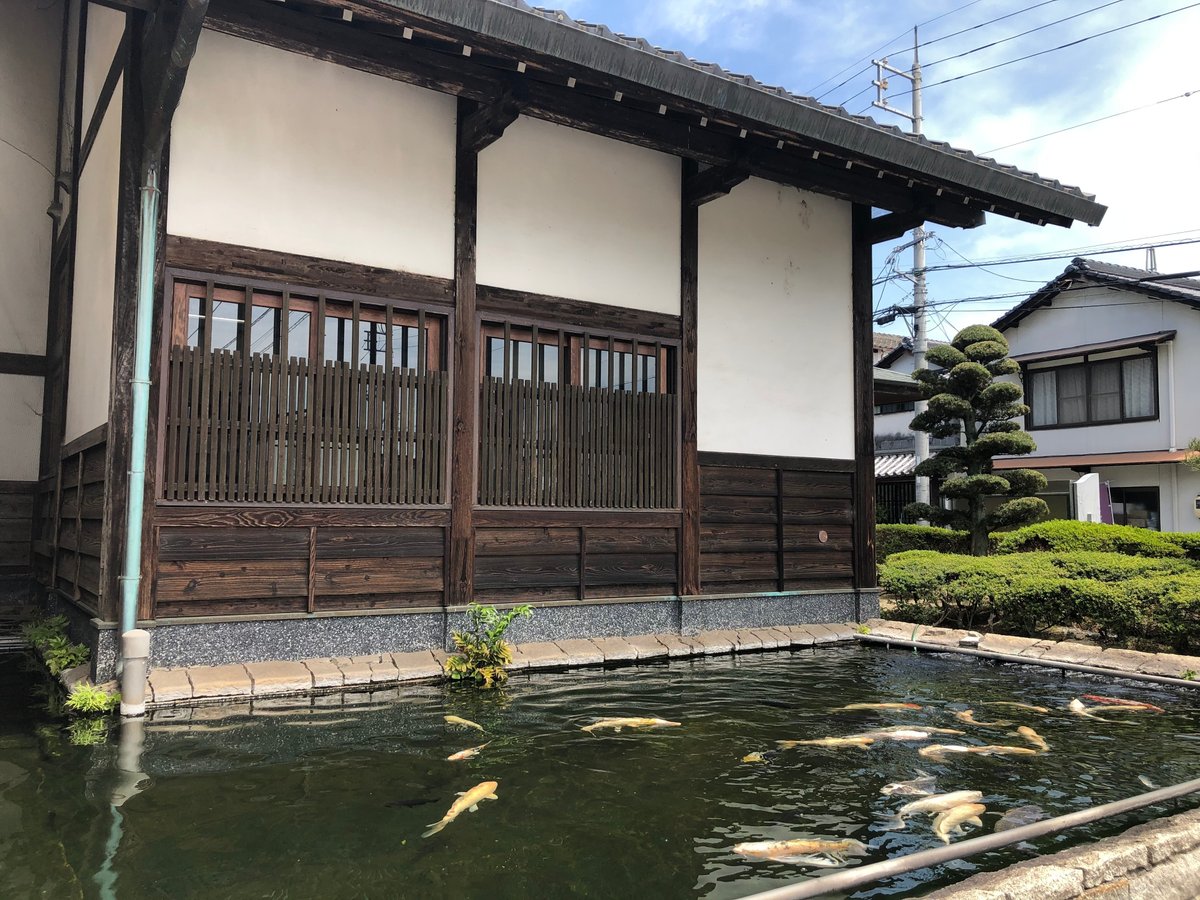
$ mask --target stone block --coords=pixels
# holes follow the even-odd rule
[[[1182,823],[1160,828],[1154,832],[1152,840],[1148,841],[1149,863],[1157,866],[1177,856],[1190,853],[1200,844],[1200,826],[1188,823]]]
[[[1083,875],[1083,886],[1089,889],[1124,877],[1130,873],[1149,865],[1148,845],[1134,840],[1115,840],[1110,842],[1101,842],[1088,849],[1080,851],[1066,851],[1063,862],[1081,870]]]
[[[426,650],[403,653],[396,653],[390,654],[391,660],[397,672],[397,678],[402,681],[441,677],[444,673],[443,663],[437,659],[434,653]]]
[[[384,654],[377,660],[372,660],[369,664],[371,671],[371,684],[396,682],[399,677],[399,672],[391,654]]]
[[[833,643],[838,642],[840,639],[835,631],[826,625],[820,624],[811,624],[804,626],[813,636],[814,645]]]
[[[1104,652],[1100,646],[1064,641],[1059,642],[1048,648],[1042,653],[1040,658],[1082,665],[1089,665]]]
[[[553,642],[531,642],[515,645],[514,650],[514,661],[524,660],[526,668],[534,669],[564,667],[567,663],[567,655]]]
[[[1164,677],[1183,678],[1185,673],[1189,671],[1200,674],[1200,658],[1182,655],[1165,653],[1145,654],[1145,659],[1138,667],[1137,672],[1144,674],[1150,674]]]
[[[1050,640],[1039,640],[1027,646],[1018,655],[1035,659],[1039,659],[1056,646],[1057,642]]]
[[[91,667],[91,663],[87,662],[73,668],[62,671],[59,676],[61,682],[68,692],[72,692],[81,682],[90,681]]]
[[[556,642],[559,648],[567,654],[569,665],[576,666],[601,665],[605,660],[604,654],[593,641],[584,639],[565,639]]]
[[[650,635],[629,636],[626,640],[637,651],[639,660],[645,660],[668,657],[668,648],[659,641],[656,636]]]
[[[1010,875],[1003,882],[1006,900],[1075,900],[1083,891],[1083,874],[1079,869],[1050,865],[1034,865],[1023,869],[1018,865],[1010,868],[1003,874]]]
[[[788,637],[788,646],[793,647],[811,647],[814,642],[814,636],[806,627],[797,625],[787,625],[777,627]]]
[[[957,648],[962,638],[967,635],[967,630],[922,626],[918,633],[917,640],[923,642],[951,648]]]
[[[748,629],[741,629],[733,632],[737,652],[743,652],[758,651],[763,649],[763,641],[756,631]]]
[[[1127,900],[1135,900],[1135,896],[1132,892],[1132,882],[1126,878],[1118,880],[1089,889],[1080,895],[1081,900]]]
[[[310,671],[299,661],[274,661],[246,663],[244,667],[251,680],[251,693],[256,696],[270,694],[304,692],[312,688],[312,677]]]
[[[870,628],[870,633],[874,635],[909,640],[912,636],[915,627],[912,623],[908,623],[878,618],[871,618],[864,623]]]
[[[730,653],[735,652],[736,642],[733,632],[725,630],[701,632],[691,637],[702,653],[706,655],[712,655]]]
[[[979,644],[979,649],[987,651],[1012,655],[1020,655],[1029,648],[1038,643],[1038,639],[998,634],[983,634]]]
[[[152,695],[152,700],[155,704],[174,703],[192,699],[193,695],[192,685],[185,669],[155,669],[149,674],[148,682]]]
[[[857,634],[858,625],[855,623],[848,623],[841,622],[837,623],[826,623],[825,627],[835,634],[837,640],[842,641],[850,641],[854,640]]]
[[[192,698],[217,698],[250,696],[252,692],[251,677],[242,664],[227,664],[216,666],[197,666],[188,668],[188,676],[192,684]]]
[[[701,652],[696,646],[694,640],[690,637],[664,633],[653,636],[665,649],[670,658],[680,658],[692,656]]]
[[[344,678],[341,670],[332,659],[311,659],[303,661],[305,666],[309,671],[312,679],[313,687],[317,689],[342,687],[344,683]]]
[[[787,646],[788,641],[785,635],[773,628],[769,627],[762,627],[748,630],[759,640],[762,651],[772,650]]]
[[[341,657],[334,660],[337,667],[341,670],[344,686],[369,684],[372,680],[371,657]]]
[[[623,662],[636,661],[638,657],[638,650],[623,637],[598,637],[591,641],[603,655],[604,662]]]

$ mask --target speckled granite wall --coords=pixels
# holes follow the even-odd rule
[[[465,624],[465,611],[458,609],[340,615],[322,615],[239,621],[201,620],[150,625],[152,665],[162,667],[353,656],[441,647],[449,649],[449,633]],[[668,597],[620,601],[547,604],[538,606],[533,618],[517,620],[508,634],[514,642],[551,641],[570,638],[652,634],[691,634],[706,630],[791,624],[861,621],[878,615],[878,592],[841,591],[824,593],[804,592],[745,597],[678,598]],[[51,609],[70,617],[74,637],[92,646],[97,681],[114,677],[118,638],[115,626],[92,619],[72,604],[57,598],[50,600]]]

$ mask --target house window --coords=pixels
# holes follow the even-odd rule
[[[1135,526],[1160,531],[1160,499],[1158,487],[1110,487],[1110,493],[1114,524]]]
[[[1156,357],[1150,352],[1136,356],[1101,360],[1088,360],[1068,365],[1030,370],[1026,372],[1027,400],[1030,407],[1029,428],[1049,428],[1114,423],[1158,418]]]
[[[909,412],[914,411],[915,407],[914,401],[901,401],[899,402],[892,402],[875,405],[874,410],[875,415]]]

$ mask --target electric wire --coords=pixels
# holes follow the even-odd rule
[[[984,151],[980,155],[988,154],[1022,145],[1090,125],[1151,108],[1155,106],[1181,99],[1189,98],[1200,93],[1200,87],[1174,96],[1155,101],[1136,107],[1109,114],[1101,117],[1072,125],[1043,134]]]

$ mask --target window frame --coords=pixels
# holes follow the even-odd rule
[[[1130,526],[1139,527],[1162,533],[1162,491],[1160,485],[1130,486],[1116,486],[1108,484],[1110,506],[1115,507],[1119,502],[1123,508],[1121,516],[1127,521],[1118,523],[1115,508],[1113,512],[1113,518],[1114,524],[1128,525],[1128,500],[1125,496],[1127,492],[1144,492],[1148,494],[1152,492],[1155,498],[1154,513],[1157,519],[1157,525],[1154,529],[1149,526]],[[1122,499],[1117,500],[1116,495],[1119,491]]]
[[[1021,365],[1021,378],[1025,404],[1030,408],[1025,417],[1025,431],[1042,431],[1154,421],[1160,419],[1159,378],[1159,355],[1156,347],[1125,355],[1115,356],[1105,355],[1104,359],[1095,359],[1089,354],[1082,354],[1082,361],[1056,365],[1039,365],[1036,369],[1027,364]],[[1058,385],[1055,389],[1056,420],[1054,424],[1034,425],[1035,409],[1033,379],[1035,375],[1046,372],[1058,372],[1083,369],[1085,390],[1083,398],[1085,417],[1082,421],[1066,423],[1058,422],[1061,403]],[[1120,417],[1105,419],[1091,419],[1093,392],[1093,371],[1096,366],[1108,363],[1117,363],[1119,372]],[[1126,416],[1127,400],[1124,372],[1124,363],[1128,360],[1149,359],[1151,364],[1151,392],[1153,413],[1141,416]]]

